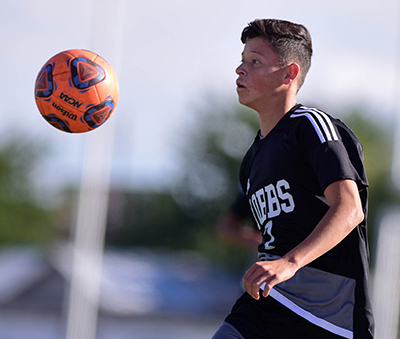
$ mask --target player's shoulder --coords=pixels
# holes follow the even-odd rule
[[[289,114],[289,120],[296,132],[314,136],[322,143],[330,141],[336,141],[340,139],[340,135],[338,129],[342,122],[339,120],[334,118],[324,111],[319,109],[302,105],[296,105]]]

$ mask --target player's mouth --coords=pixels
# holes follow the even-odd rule
[[[240,81],[236,81],[237,89],[236,87],[237,91],[238,91],[246,89],[246,88]]]

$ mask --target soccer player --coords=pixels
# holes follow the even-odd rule
[[[237,91],[240,103],[255,110],[259,116],[260,130],[243,160],[240,172],[240,183],[247,197],[263,238],[258,248],[260,259],[249,268],[243,278],[243,284],[246,291],[237,301],[221,326],[212,339],[276,339],[305,338],[309,339],[342,338],[373,339],[373,318],[369,290],[369,256],[366,225],[367,199],[367,180],[363,164],[363,153],[361,143],[345,124],[320,110],[297,103],[296,96],[305,79],[311,63],[312,47],[310,35],[305,26],[281,20],[264,19],[251,22],[242,32],[241,39],[244,45],[241,63],[237,69]],[[329,76],[329,64],[325,69]]]

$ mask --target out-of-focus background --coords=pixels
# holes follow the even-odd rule
[[[370,182],[369,230],[372,259],[373,287],[376,308],[378,339],[399,339],[399,293],[400,269],[398,261],[399,223],[399,193],[397,134],[399,110],[398,67],[400,60],[400,2],[392,0],[373,1],[252,0],[188,1],[68,0],[1,0],[0,5],[1,55],[0,191],[0,339],[118,338],[157,339],[180,338],[210,338],[241,291],[240,278],[254,258],[253,253],[231,246],[217,235],[216,226],[219,219],[236,197],[239,164],[257,129],[256,114],[238,105],[235,90],[235,69],[239,64],[243,47],[239,39],[242,29],[255,18],[281,18],[304,24],[312,33],[314,48],[312,67],[298,100],[307,105],[314,105],[345,121],[357,134],[365,148],[365,163]],[[87,134],[68,134],[52,128],[40,115],[35,104],[33,88],[38,71],[53,54],[72,48],[90,49],[99,54],[113,66],[119,79],[120,99],[115,113],[104,126]],[[95,197],[102,197],[96,206],[85,200],[85,183],[93,177]],[[94,247],[94,259],[79,252],[79,241],[82,237]],[[94,226],[85,211],[102,214],[103,218]],[[86,274],[79,275],[78,262]]]

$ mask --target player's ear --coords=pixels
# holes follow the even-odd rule
[[[285,78],[285,84],[288,84],[293,81],[299,76],[300,72],[300,67],[297,63],[293,63],[287,66],[287,72]]]

